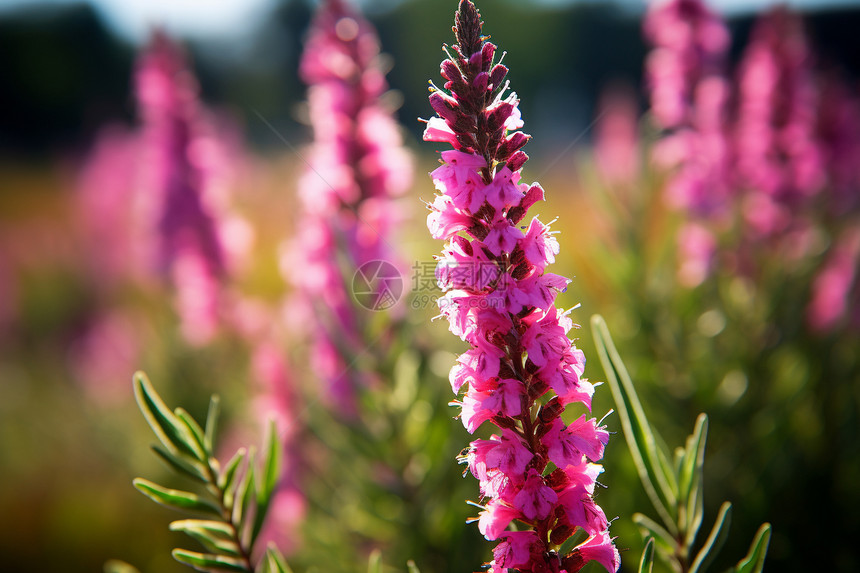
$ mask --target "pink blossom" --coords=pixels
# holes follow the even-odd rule
[[[479,516],[479,531],[489,540],[494,540],[499,538],[502,533],[507,527],[511,521],[519,516],[519,511],[499,499],[492,499],[486,506]]]
[[[500,570],[512,569],[526,565],[531,559],[532,553],[538,550],[540,544],[537,534],[533,531],[519,531],[517,532],[507,532],[502,536],[502,541],[493,551],[494,558],[492,565],[494,572],[496,567],[503,568]]]
[[[547,445],[549,458],[560,468],[564,468],[569,465],[581,465],[584,456],[593,461],[602,459],[604,447],[608,442],[609,434],[603,427],[598,427],[595,419],[587,420],[584,414],[568,426],[559,418],[555,419],[546,434],[542,439],[543,443]]]
[[[563,561],[563,567],[570,573],[577,573],[588,561],[597,561],[609,571],[617,571],[620,565],[620,555],[607,531],[603,531],[598,534],[592,535],[584,542],[575,548],[567,559]]]
[[[538,474],[534,469],[530,469],[524,484],[513,500],[514,505],[528,520],[545,519],[554,508],[558,498],[556,492],[545,484],[543,477]]]

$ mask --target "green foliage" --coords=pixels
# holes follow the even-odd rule
[[[204,429],[188,412],[181,408],[170,411],[143,372],[134,375],[134,390],[139,409],[162,444],[152,448],[175,472],[205,484],[204,492],[198,493],[168,488],[138,477],[132,482],[139,491],[157,503],[180,511],[200,514],[207,517],[173,521],[169,526],[170,530],[183,532],[201,544],[206,553],[177,548],[171,552],[175,560],[201,571],[215,571],[291,573],[276,547],[270,546],[256,568],[250,563],[253,548],[264,523],[280,472],[282,446],[276,435],[273,422],[269,425],[260,468],[255,465],[253,450],[248,454],[241,448],[223,468],[213,452],[220,404],[216,396],[211,399]],[[136,570],[129,565],[118,561],[110,561],[105,566],[106,573],[132,573]]]
[[[656,547],[658,555],[677,573],[696,573],[707,570],[727,538],[731,517],[731,503],[723,502],[709,536],[690,562],[696,537],[703,521],[704,507],[703,487],[705,446],[707,434],[707,416],[700,413],[693,432],[688,438],[684,447],[675,449],[674,463],[670,464],[668,455],[660,446],[663,442],[648,420],[628,372],[613,342],[603,318],[595,314],[590,321],[599,356],[619,413],[624,434],[642,484],[661,520],[662,525],[641,514],[632,516],[647,542],[640,566],[640,572],[651,567],[651,548]],[[764,524],[759,530],[748,555],[731,570],[735,573],[761,571],[765,559],[770,533],[770,524]]]

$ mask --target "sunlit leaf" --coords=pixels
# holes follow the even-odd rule
[[[140,478],[136,478],[133,482],[134,487],[151,499],[163,505],[177,509],[196,511],[213,514],[220,517],[222,512],[219,507],[210,501],[202,498],[194,493],[184,491],[165,488],[147,480]]]
[[[638,573],[651,573],[653,564],[654,538],[649,538],[643,550],[639,566]]]
[[[203,454],[203,458],[208,458],[210,454],[205,444],[204,430],[184,408],[178,407],[174,409],[174,413],[178,419],[181,421],[191,434]]]
[[[257,537],[265,521],[274,491],[280,477],[280,470],[282,454],[282,445],[277,435],[275,421],[271,420],[268,427],[264,449],[263,467],[257,488],[257,502],[251,538],[252,543]]]
[[[688,439],[685,458],[681,476],[681,503],[686,509],[686,522],[685,526],[686,534],[685,542],[687,547],[691,547],[695,541],[696,536],[703,520],[704,506],[703,484],[704,480],[704,458],[707,439],[708,417],[703,413],[698,416],[694,432]]]
[[[254,472],[254,454],[253,449],[249,455],[249,460],[246,472],[238,484],[234,493],[233,523],[237,524],[237,530],[242,537],[250,513],[252,510],[252,501],[254,497],[255,483]]]
[[[250,570],[241,559],[211,554],[206,554],[179,549],[173,549],[172,554],[175,559],[200,571],[208,571],[212,570],[229,571],[245,573],[250,573]]]
[[[420,573],[419,569],[413,560],[409,560],[408,562],[407,560],[407,567],[408,573]]]
[[[160,445],[154,444],[150,447],[156,454],[172,468],[179,473],[186,475],[204,483],[209,482],[202,467],[199,463],[189,457],[172,453]]]
[[[640,513],[635,513],[632,518],[632,521],[643,530],[643,538],[651,538],[653,539],[660,554],[667,560],[671,560],[676,552],[676,541],[672,535],[663,527],[648,517]]]
[[[694,560],[689,571],[691,573],[696,573],[701,569],[706,569],[716,556],[725,541],[729,530],[731,519],[731,503],[725,501],[721,506],[714,525],[707,539]]]
[[[263,560],[263,569],[262,573],[292,573],[283,556],[278,549],[273,543],[270,542]]]
[[[368,573],[382,573],[382,555],[380,549],[376,549],[371,552],[368,561]]]
[[[150,426],[167,449],[180,451],[188,454],[201,461],[205,460],[204,453],[188,429],[174,414],[166,405],[152,386],[145,373],[139,371],[134,374],[134,388],[136,400],[141,411]]]
[[[758,530],[748,553],[734,568],[734,573],[760,573],[764,565],[771,535],[771,525],[765,522]]]
[[[208,407],[204,436],[204,440],[207,451],[211,452],[214,451],[214,446],[217,428],[217,424],[220,412],[220,399],[217,395],[213,395],[210,400],[209,409]]]
[[[232,508],[233,502],[233,492],[235,480],[237,473],[239,467],[245,458],[246,452],[245,448],[240,448],[234,455],[221,472],[217,484],[218,488],[224,492],[225,498],[225,505]]]
[[[673,535],[678,533],[675,516],[677,508],[676,485],[672,487],[664,471],[666,464],[661,464],[653,431],[647,419],[627,370],[616,349],[602,316],[594,315],[591,320],[592,330],[600,359],[607,377],[619,414],[626,439],[642,483],[652,503],[666,526]]]
[[[229,524],[200,520],[182,520],[172,522],[169,527],[171,531],[182,531],[199,542],[208,550],[217,553],[236,556],[240,556],[240,549],[235,540],[234,531]]]

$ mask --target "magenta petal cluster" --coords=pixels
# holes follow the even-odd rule
[[[388,89],[381,63],[379,42],[372,25],[342,0],[321,1],[313,22],[300,65],[300,74],[309,87],[308,96],[314,143],[307,155],[309,168],[298,183],[303,208],[301,226],[294,242],[285,249],[281,267],[284,274],[319,319],[314,328],[311,355],[313,368],[326,385],[325,394],[342,413],[355,413],[355,390],[367,381],[359,379],[350,356],[366,351],[361,338],[365,310],[358,306],[350,289],[353,276],[364,264],[382,260],[402,268],[392,246],[394,232],[402,218],[395,200],[411,184],[411,159],[401,145],[401,138],[390,110],[384,107],[380,96]]]
[[[445,88],[433,87],[430,102],[438,115],[428,121],[423,139],[451,144],[455,149],[442,152],[442,165],[431,174],[438,194],[429,206],[428,227],[434,238],[447,240],[437,266],[437,279],[445,294],[439,301],[441,313],[448,319],[450,331],[471,345],[451,370],[450,379],[460,410],[460,419],[470,433],[489,421],[500,433],[473,441],[460,459],[479,482],[483,509],[477,519],[480,532],[489,540],[497,542],[490,571],[578,572],[587,561],[597,561],[610,571],[618,571],[619,555],[607,533],[609,522],[593,497],[609,432],[594,419],[584,414],[569,424],[561,418],[567,404],[580,403],[589,409],[594,388],[583,376],[585,358],[567,336],[574,325],[567,314],[556,309],[555,298],[570,281],[546,271],[560,250],[552,227],[536,218],[525,221],[528,208],[545,197],[540,185],[522,183],[520,170],[528,158],[521,149],[530,137],[516,130],[523,126],[515,94],[505,96],[507,67],[497,62],[495,46],[482,37],[480,15],[470,0],[461,0],[455,23],[456,44],[441,67]],[[586,541],[562,555],[560,545],[578,530],[585,531]],[[508,528],[516,520],[517,531]]]

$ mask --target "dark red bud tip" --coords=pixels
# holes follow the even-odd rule
[[[458,81],[462,82],[462,75],[458,67],[452,60],[446,59],[441,64],[441,74],[445,79],[456,82]]]
[[[526,193],[523,199],[523,206],[528,209],[534,204],[539,201],[545,201],[545,192],[539,184],[535,183],[529,189]]]
[[[564,408],[557,396],[555,396],[541,408],[538,417],[541,423],[548,424],[560,415]]]
[[[482,71],[483,64],[482,55],[479,51],[470,56],[469,61],[469,69],[471,75],[476,75]]]
[[[550,537],[550,541],[555,545],[560,545],[566,540],[574,533],[575,529],[568,525],[561,525],[552,530]]]
[[[488,71],[492,62],[493,57],[496,47],[494,44],[488,42],[483,45],[482,50],[482,71]]]
[[[504,102],[499,104],[490,111],[489,112],[487,118],[487,126],[489,131],[495,131],[501,128],[506,120],[510,117],[514,110],[514,106],[508,102]]]
[[[481,72],[476,76],[474,81],[473,86],[477,92],[482,93],[486,91],[488,87],[489,83],[489,75],[485,72]]]
[[[502,64],[498,64],[493,67],[490,73],[490,82],[494,90],[500,87],[506,76],[508,72],[508,68]]]
[[[508,136],[499,148],[498,155],[500,157],[507,158],[524,146],[525,146],[531,137],[528,135],[521,132],[515,132]]]
[[[522,167],[526,162],[529,158],[525,152],[521,151],[517,151],[508,159],[507,164],[508,168],[513,172],[515,172],[522,168]]]
[[[458,104],[454,99],[438,91],[436,91],[430,95],[429,100],[432,108],[444,119],[450,124],[455,124],[460,114],[457,112]]]
[[[455,18],[455,23],[454,30],[458,45],[463,56],[468,58],[473,54],[481,51],[482,37],[481,32],[482,24],[478,10],[470,0],[461,0]]]
[[[502,416],[495,416],[490,420],[500,428],[505,429],[512,429],[517,427],[517,421],[511,418],[506,417]]]
[[[576,549],[562,559],[562,567],[569,573],[578,573],[584,566],[587,563]]]

